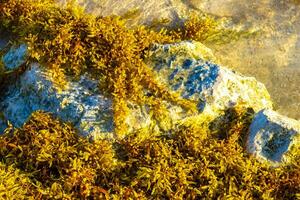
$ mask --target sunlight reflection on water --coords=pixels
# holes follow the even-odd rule
[[[217,46],[211,46],[216,56],[222,64],[226,65],[244,74],[253,76],[264,83],[269,91],[275,104],[275,108],[280,112],[293,118],[300,119],[300,40],[299,36],[300,32],[300,11],[299,6],[287,1],[271,0],[250,1],[244,0],[215,0],[202,2],[199,6],[206,12],[219,16],[232,17],[235,22],[247,24],[253,27],[257,27],[262,30],[262,34],[254,38],[243,39],[229,44]]]

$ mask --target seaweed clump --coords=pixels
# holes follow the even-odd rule
[[[228,110],[221,120],[212,121],[204,116],[198,116],[191,118],[167,131],[159,130],[155,133],[147,129],[138,130],[130,134],[125,134],[127,128],[123,122],[128,113],[127,100],[142,105],[149,105],[154,113],[164,108],[163,101],[168,101],[186,108],[193,110],[194,103],[180,98],[178,94],[171,92],[168,87],[159,83],[153,71],[143,63],[143,59],[147,56],[147,52],[153,43],[167,43],[187,39],[207,41],[212,33],[218,30],[214,21],[203,18],[191,18],[182,29],[175,31],[167,31],[163,29],[158,33],[144,26],[138,26],[129,29],[119,17],[97,17],[85,14],[80,7],[70,4],[65,8],[61,8],[51,0],[0,0],[0,28],[10,32],[21,42],[25,42],[29,47],[29,62],[37,61],[52,71],[59,85],[63,85],[65,73],[77,79],[81,74],[88,73],[99,80],[99,87],[108,95],[113,97],[114,105],[116,133],[125,137],[118,137],[114,140],[103,139],[94,141],[81,137],[70,124],[64,123],[41,111],[34,113],[22,128],[16,129],[12,127],[6,130],[0,137],[0,198],[7,199],[160,199],[295,199],[300,197],[300,158],[296,156],[292,165],[272,168],[266,164],[258,162],[244,151],[244,135],[247,131],[251,114],[245,108]],[[218,125],[221,129],[214,130],[211,125]]]
[[[215,36],[224,32],[220,27],[220,23],[210,16],[199,16],[195,14],[191,14],[182,27],[174,31],[161,28],[155,31],[151,28],[142,25],[131,27],[126,26],[126,21],[130,20],[130,16],[119,17],[115,16],[103,17],[86,14],[82,8],[72,1],[68,1],[65,7],[61,7],[52,0],[1,0],[0,5],[0,29],[12,34],[17,41],[28,45],[29,53],[27,63],[37,62],[49,69],[58,87],[65,87],[66,74],[75,79],[81,75],[87,73],[97,79],[102,92],[113,99],[113,104],[115,131],[118,136],[125,136],[129,127],[125,124],[129,111],[128,103],[133,102],[139,105],[148,105],[151,115],[158,123],[162,121],[156,113],[163,110],[164,116],[169,117],[165,102],[178,105],[187,111],[197,113],[196,103],[180,97],[178,93],[174,92],[166,85],[159,82],[155,72],[143,62],[144,58],[148,56],[148,51],[154,43],[164,44],[189,39],[203,42],[208,40],[210,36]]]
[[[230,20],[226,19],[219,19],[213,16],[200,12],[190,12],[186,18],[181,18],[182,25],[178,25],[173,28],[169,29],[168,34],[172,36],[175,40],[192,40],[202,42],[202,43],[216,45],[233,42],[241,38],[253,37],[260,33],[259,31],[255,31],[248,29],[243,30],[239,30],[235,29]]]
[[[95,196],[103,195],[103,189],[95,185],[96,177],[100,179],[105,179],[110,170],[114,169],[115,162],[114,155],[111,144],[107,141],[100,140],[90,143],[87,139],[80,137],[70,125],[62,123],[48,114],[41,112],[37,112],[32,115],[30,120],[20,129],[12,130],[7,129],[5,134],[1,136],[0,145],[0,159],[8,166],[13,166],[24,173],[31,181],[31,188],[34,189],[36,197],[53,198],[84,198],[92,195]],[[26,190],[25,186],[18,190]]]
[[[124,20],[117,16],[107,17],[98,17],[90,15],[84,13],[83,9],[73,3],[69,3],[65,8],[61,8],[51,0],[6,0],[0,2],[0,28],[11,32],[20,42],[24,42],[28,45],[29,51],[29,58],[28,62],[38,62],[53,71],[53,75],[59,85],[64,85],[65,73],[77,79],[82,74],[87,73],[99,80],[99,86],[105,94],[112,97],[113,101],[115,130],[119,136],[125,135],[127,128],[125,122],[129,112],[128,101],[132,101],[139,105],[148,105],[153,111],[165,110],[162,101],[167,101],[180,106],[189,111],[196,112],[196,103],[181,98],[179,94],[171,91],[167,86],[160,83],[157,79],[155,74],[143,61],[145,53],[152,43],[168,43],[174,41],[172,37],[165,34],[165,31],[156,32],[149,29],[144,26],[140,26],[133,28],[127,28]]]
[[[231,199],[295,199],[299,197],[300,191],[300,179],[299,158],[295,158],[294,164],[286,167],[272,168],[265,164],[260,163],[254,158],[246,154],[240,141],[247,126],[247,122],[242,126],[241,119],[248,118],[248,112],[242,109],[228,112],[228,116],[232,121],[231,125],[224,128],[222,138],[220,132],[216,133],[209,128],[210,124],[207,119],[199,116],[191,119],[173,129],[171,135],[163,133],[155,136],[150,130],[140,130],[120,140],[104,140],[90,141],[86,138],[80,137],[70,125],[59,121],[47,113],[39,112],[34,113],[26,124],[20,129],[7,129],[5,134],[0,137],[0,148],[1,170],[5,169],[7,165],[14,173],[10,174],[0,173],[1,178],[10,177],[7,181],[12,185],[16,184],[15,199],[21,199],[25,195],[40,199]],[[2,188],[3,193],[8,195],[11,187]]]
[[[10,165],[6,165],[0,162],[0,199],[23,199],[27,198],[28,199],[33,199],[34,192],[32,192],[33,186],[26,174],[23,172]]]

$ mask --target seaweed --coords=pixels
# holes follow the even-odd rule
[[[9,128],[0,138],[0,181],[4,182],[4,187],[0,195],[9,195],[14,187],[18,188],[14,198],[21,199],[26,196],[38,199],[296,199],[300,193],[300,182],[299,155],[291,165],[274,168],[267,164],[258,162],[255,158],[245,152],[241,142],[250,117],[248,109],[241,108],[225,112],[226,117],[233,122],[221,131],[217,133],[211,129],[212,119],[201,116],[192,118],[174,128],[170,134],[165,132],[155,133],[150,130],[139,130],[121,139],[114,140],[104,139],[93,141],[78,135],[77,131],[69,124],[61,122],[47,113],[39,111],[33,114],[21,129]]]
[[[3,199],[34,199],[34,192],[31,191],[34,190],[34,187],[27,175],[27,174],[23,172],[23,173],[18,169],[17,169],[12,165],[7,165],[0,162],[0,198]]]
[[[87,72],[99,80],[99,86],[106,95],[111,96],[113,100],[114,118],[116,133],[120,136],[126,134],[127,127],[124,122],[129,111],[127,102],[132,101],[140,105],[149,105],[150,108],[156,111],[161,108],[162,101],[168,101],[183,107],[184,109],[196,112],[196,106],[194,102],[181,98],[179,94],[173,92],[165,85],[158,82],[152,70],[143,61],[145,53],[153,43],[165,43],[174,41],[171,36],[166,35],[164,31],[156,32],[151,30],[144,26],[139,26],[131,29],[126,26],[124,20],[117,16],[103,17],[97,17],[87,14],[77,5],[73,3],[69,3],[66,8],[62,8],[55,4],[50,0],[9,0],[0,2],[0,20],[1,28],[8,30],[17,38],[28,45],[29,51],[29,61],[36,61],[53,71],[53,75],[57,80],[58,86],[64,86],[65,73],[77,79],[83,73]],[[146,98],[145,90],[153,94],[151,98]]]
[[[106,195],[100,188],[94,185],[96,178],[105,178],[114,167],[114,153],[112,149],[112,145],[107,141],[97,141],[92,143],[87,139],[79,136],[73,128],[68,124],[64,124],[57,120],[50,115],[40,111],[33,114],[31,118],[21,129],[13,130],[6,130],[6,132],[1,138],[1,142],[0,159],[8,166],[12,165],[23,172],[31,181],[31,186],[35,192],[35,196],[39,196],[45,198],[86,197],[92,195]],[[25,191],[26,188],[21,188]]]
[[[177,104],[196,113],[194,103],[183,99],[156,80],[155,74],[143,61],[153,43],[168,43],[188,39],[206,42],[212,35],[221,34],[218,24],[213,18],[195,16],[186,21],[184,27],[171,31],[163,28],[155,32],[156,27],[139,26],[128,28],[125,20],[117,16],[97,17],[87,14],[79,7],[71,2],[65,7],[60,7],[52,0],[0,0],[0,27],[13,34],[19,43],[27,43],[30,53],[28,63],[37,61],[54,73],[59,81],[58,87],[62,87],[65,74],[75,79],[87,72],[99,80],[99,86],[106,95],[113,97],[114,103],[116,134],[122,138],[93,140],[80,136],[72,125],[55,118],[50,114],[42,111],[35,112],[21,128],[9,127],[0,138],[0,199],[7,199],[296,199],[300,197],[300,161],[297,149],[291,165],[274,168],[265,163],[261,163],[245,152],[244,141],[253,113],[249,108],[236,108],[225,111],[223,115],[216,119],[203,115],[196,115],[185,120],[181,123],[164,130],[143,129],[128,133],[124,121],[129,110],[126,101],[132,101],[141,105],[149,105],[157,121],[165,121],[167,113],[162,102],[167,101]]]
[[[258,30],[250,30],[252,29],[239,30],[235,29],[230,19],[221,19],[211,15],[204,13],[201,11],[197,12],[193,11],[186,16],[181,18],[176,26],[168,29],[168,34],[173,36],[174,40],[192,40],[201,42],[207,44],[224,44],[232,42],[242,38],[254,37],[261,32]]]

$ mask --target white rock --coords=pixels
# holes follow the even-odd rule
[[[158,81],[164,81],[170,88],[181,93],[184,98],[195,100],[199,102],[199,110],[207,110],[213,112],[223,110],[238,104],[244,104],[257,110],[264,108],[271,108],[272,104],[269,99],[269,95],[264,86],[253,78],[244,77],[206,60],[215,60],[211,50],[200,43],[194,42],[182,42],[177,44],[163,45],[159,45],[155,46],[150,59],[146,61],[154,70],[158,72]],[[5,118],[11,122],[14,126],[21,127],[33,111],[39,110],[43,110],[51,113],[65,121],[69,121],[75,125],[84,135],[103,133],[102,135],[109,135],[114,129],[112,103],[111,99],[102,95],[101,91],[95,90],[97,87],[97,81],[92,80],[86,76],[82,76],[80,81],[76,82],[68,80],[68,88],[60,92],[56,89],[49,73],[46,69],[41,69],[38,65],[34,65],[20,76],[16,84],[12,85],[6,93],[4,99],[0,104],[0,108],[3,112]],[[130,106],[130,114],[125,121],[129,127],[129,131],[133,131],[139,128],[159,128],[167,131],[173,125],[182,119],[188,117],[185,111],[179,107],[163,101],[170,113],[170,119],[167,119],[160,123],[150,117],[151,115],[147,106],[141,106],[128,102]],[[6,127],[0,126],[0,132]],[[16,58],[20,58],[19,53]]]
[[[281,162],[288,162],[289,158],[287,154],[293,148],[300,153],[300,122],[296,120],[291,119],[281,115],[271,110],[266,109],[257,113],[253,120],[249,130],[249,133],[247,141],[247,151],[262,160],[269,161],[270,163],[275,165]]]
[[[272,108],[272,103],[269,94],[264,85],[252,77],[246,77],[233,71],[218,65],[213,62],[215,59],[210,50],[198,42],[187,41],[175,44],[161,45],[157,45],[153,48],[154,51],[147,63],[153,67],[158,72],[160,80],[164,81],[168,85],[174,90],[180,92],[182,97],[198,101],[200,110],[207,110],[220,111],[238,105],[242,105],[252,107],[256,112],[264,108]]]
[[[113,119],[112,100],[104,96],[97,88],[97,81],[90,78],[86,75],[81,76],[81,79],[77,82],[66,80],[68,84],[67,88],[61,91],[56,89],[55,83],[51,78],[50,72],[34,63],[24,74],[22,74],[14,85],[10,86],[3,100],[0,104],[0,109],[4,116],[5,120],[0,118],[0,133],[7,127],[6,119],[16,127],[21,127],[33,112],[38,110],[42,110],[53,114],[64,121],[71,122],[80,132],[83,136],[104,137],[113,137],[113,132],[114,126]],[[161,128],[165,128],[150,118],[149,110],[145,106],[141,106],[128,102],[131,111],[125,122],[128,126],[130,132],[140,128],[150,127]],[[172,112],[177,109],[176,105],[168,108]],[[175,120],[179,116],[173,113],[170,117]]]
[[[97,132],[110,132],[113,130],[112,109],[111,100],[98,93],[95,94],[94,88],[97,88],[97,82],[90,79],[85,76],[82,76],[80,81],[76,82],[69,82],[67,90],[58,91],[51,80],[49,75],[46,70],[42,70],[37,64],[33,64],[20,78],[15,84],[9,88],[3,101],[1,102],[0,107],[6,120],[10,121],[15,127],[21,127],[33,111],[42,110],[52,113],[61,119],[72,123],[80,130],[83,135],[87,135]],[[0,127],[1,132],[6,127]]]

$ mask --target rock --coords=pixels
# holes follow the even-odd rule
[[[172,89],[181,93],[184,98],[195,100],[199,102],[199,110],[216,112],[240,104],[259,109],[272,107],[268,94],[264,86],[253,78],[244,77],[227,69],[214,64],[212,61],[216,60],[210,50],[200,43],[196,42],[181,42],[181,43],[165,45],[156,45],[153,49],[150,58],[146,61],[158,74],[159,81],[164,81]],[[34,111],[41,110],[52,113],[64,121],[68,121],[75,125],[84,136],[91,135],[113,136],[112,133],[114,126],[113,119],[112,100],[108,97],[104,96],[97,88],[97,81],[90,78],[84,74],[79,81],[74,81],[68,76],[66,81],[68,86],[65,90],[60,91],[55,87],[55,83],[51,77],[51,72],[35,64],[34,64],[22,74],[14,84],[10,85],[0,104],[0,108],[3,112],[4,118],[12,123],[15,127],[20,127]],[[161,116],[162,120],[152,120],[148,106],[140,106],[128,101],[130,113],[125,122],[128,126],[130,132],[140,128],[150,128],[168,130],[175,124],[184,118],[189,117],[183,109],[168,102],[164,102],[169,113],[169,117]],[[14,54],[20,61],[15,63],[16,67],[23,59],[20,53],[13,53],[12,49],[4,58],[12,58]],[[4,123],[0,123],[0,132],[5,128]],[[12,62],[7,62],[12,67]],[[17,52],[23,51],[14,49]]]
[[[3,117],[0,121],[0,133],[7,127],[6,119],[16,127],[21,127],[34,111],[41,110],[52,113],[57,117],[64,121],[71,122],[80,132],[83,136],[102,137],[113,137],[112,133],[114,128],[112,104],[112,100],[101,93],[97,88],[98,82],[88,77],[88,75],[83,75],[78,82],[66,80],[68,87],[61,91],[55,87],[55,82],[51,77],[50,72],[46,69],[44,69],[37,64],[33,64],[25,73],[21,75],[15,84],[11,86],[0,104],[0,108],[3,112]],[[151,127],[166,129],[171,128],[166,124],[158,124],[150,118],[149,109],[145,106],[141,106],[128,102],[131,111],[125,122],[128,126],[130,132],[140,128]],[[178,107],[169,105],[168,108],[171,113],[172,120],[177,119],[181,110]]]
[[[17,47],[14,47],[9,50],[2,58],[2,61],[4,65],[6,70],[8,71],[17,69],[20,66],[26,61],[27,50],[27,46],[24,44],[22,44]]]
[[[300,154],[300,122],[286,117],[279,114],[274,111],[268,109],[264,109],[256,114],[254,118],[250,127],[247,142],[247,151],[262,160],[269,161],[272,165],[276,165],[282,162],[287,163],[289,162],[290,154],[292,151]]]
[[[221,111],[238,105],[242,105],[253,108],[256,112],[264,108],[272,108],[272,103],[269,94],[264,85],[256,80],[255,78],[242,76],[242,75],[233,71],[218,65],[212,62],[216,60],[212,54],[212,52],[199,42],[185,41],[177,44],[157,45],[153,48],[153,52],[147,63],[157,71],[161,80],[171,87],[172,89],[181,93],[182,97],[194,100],[199,102],[198,106],[200,111],[208,110],[212,110],[215,112]]]
[[[112,109],[111,100],[94,91],[94,88],[97,88],[97,81],[94,81],[84,76],[77,82],[69,81],[67,90],[60,91],[54,87],[54,83],[51,79],[47,70],[42,70],[37,64],[33,64],[30,69],[27,70],[14,85],[9,88],[4,99],[1,103],[0,106],[6,119],[10,121],[15,127],[21,127],[27,119],[34,111],[41,110],[52,113],[61,119],[72,123],[80,130],[83,135],[87,135],[98,132],[110,132],[113,130]],[[5,127],[0,127],[1,133]]]

